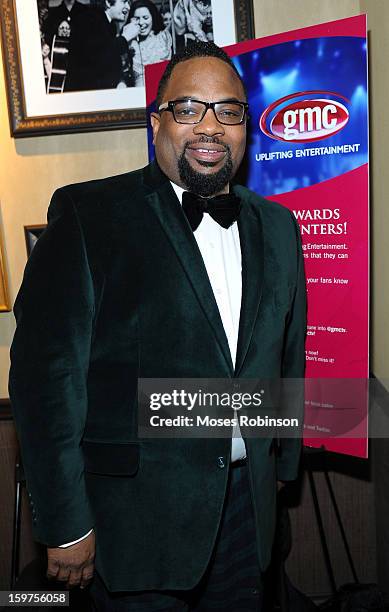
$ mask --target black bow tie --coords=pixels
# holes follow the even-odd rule
[[[232,225],[237,219],[239,215],[241,207],[241,202],[239,198],[233,194],[225,194],[209,198],[204,198],[193,193],[185,191],[182,198],[182,207],[187,217],[193,231],[197,229],[202,220],[205,211],[219,224],[226,229]]]

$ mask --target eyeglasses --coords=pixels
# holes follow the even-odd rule
[[[165,102],[158,107],[158,112],[168,111],[172,112],[175,121],[180,124],[196,124],[201,122],[205,115],[208,109],[212,109],[218,122],[224,125],[237,125],[243,123],[249,105],[245,102],[232,101],[206,102],[194,99],[186,98]]]

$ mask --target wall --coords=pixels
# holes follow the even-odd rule
[[[323,22],[342,18],[360,14],[360,4],[359,0],[254,0],[255,14],[255,31],[256,37],[259,37]],[[373,2],[376,0],[368,0],[368,2]]]
[[[10,139],[4,79],[0,73],[0,224],[4,238],[12,302],[20,283],[26,259],[23,225],[44,223],[50,195],[56,187],[68,183],[118,173],[139,167],[147,162],[145,130],[128,130],[77,135],[53,136],[16,140]],[[388,378],[389,348],[389,327],[385,325],[385,313],[389,312],[389,277],[385,272],[385,254],[384,233],[389,214],[384,195],[389,189],[389,179],[385,167],[389,145],[388,122],[386,118],[384,92],[389,89],[389,79],[387,63],[388,45],[389,3],[385,0],[254,0],[256,36],[261,36],[325,21],[354,15],[364,11],[368,12],[371,32],[372,122],[373,195],[372,208],[373,267],[372,272],[372,369],[379,377]],[[0,313],[0,397],[7,397],[7,381],[9,362],[8,352],[14,329],[13,314]]]
[[[371,369],[385,384],[389,390],[389,278],[387,262],[388,253],[387,240],[387,229],[389,225],[389,208],[387,204],[387,197],[389,186],[388,164],[389,154],[389,121],[386,96],[389,89],[389,68],[387,59],[389,55],[389,2],[385,0],[361,0],[361,12],[368,12],[369,46],[369,66],[371,87],[370,98],[371,121],[370,126],[371,182],[371,282],[372,289],[371,312]]]

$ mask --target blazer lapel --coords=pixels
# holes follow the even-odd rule
[[[234,375],[239,377],[251,340],[262,294],[262,289],[264,269],[264,246],[261,220],[260,215],[255,214],[248,199],[237,186],[233,189],[242,199],[242,206],[238,221],[242,258],[242,297],[236,362]]]
[[[169,181],[162,173],[154,162],[146,168],[145,173],[146,182],[153,190],[146,198],[157,217],[162,227],[169,239],[177,255],[192,286],[194,292],[211,326],[216,340],[219,344],[231,376],[233,375],[233,366],[227,339],[217,305],[202,257],[192,231],[179,202]]]

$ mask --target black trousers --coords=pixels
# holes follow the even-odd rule
[[[216,610],[222,612],[261,612],[262,608],[263,587],[257,557],[255,527],[249,486],[248,469],[246,464],[242,462],[230,468],[228,487],[219,533],[212,557],[204,575],[197,586],[192,591],[154,591],[127,593],[109,593],[99,575],[95,576],[90,592],[95,612],[210,612]]]

